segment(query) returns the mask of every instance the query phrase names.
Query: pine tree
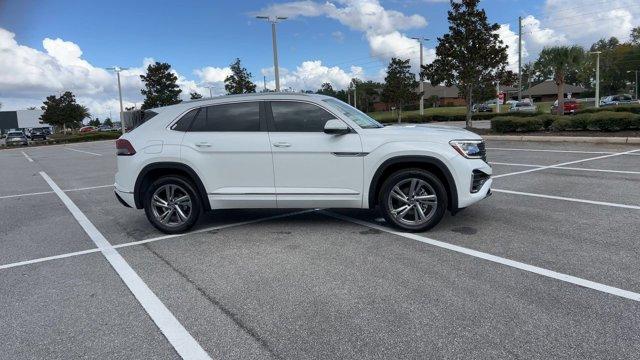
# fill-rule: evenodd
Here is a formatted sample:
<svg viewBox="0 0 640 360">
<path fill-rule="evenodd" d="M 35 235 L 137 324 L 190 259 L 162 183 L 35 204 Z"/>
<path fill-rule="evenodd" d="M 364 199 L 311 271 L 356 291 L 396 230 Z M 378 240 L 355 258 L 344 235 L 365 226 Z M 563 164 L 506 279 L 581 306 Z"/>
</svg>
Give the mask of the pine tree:
<svg viewBox="0 0 640 360">
<path fill-rule="evenodd" d="M 145 85 L 145 89 L 140 90 L 145 99 L 141 107 L 142 110 L 158 107 L 176 104 L 181 102 L 180 95 L 182 91 L 177 84 L 177 76 L 171 71 L 171 66 L 167 63 L 161 63 L 157 62 L 148 66 L 146 75 L 140 75 L 141 80 Z"/>
<path fill-rule="evenodd" d="M 256 85 L 250 80 L 252 75 L 244 68 L 241 65 L 240 59 L 236 57 L 236 59 L 230 66 L 232 74 L 225 78 L 225 89 L 228 94 L 232 94 L 255 93 Z"/>
<path fill-rule="evenodd" d="M 195 92 L 190 92 L 190 98 L 191 100 L 195 100 L 203 98 L 203 94 L 202 96 L 200 93 L 193 91 Z"/>
<path fill-rule="evenodd" d="M 479 0 L 450 0 L 451 8 L 448 12 L 449 32 L 438 39 L 438 44 L 436 48 L 436 58 L 432 63 L 422 67 L 423 78 L 430 79 L 431 85 L 438 85 L 443 83 L 447 86 L 455 85 L 459 88 L 461 96 L 466 99 L 467 109 L 467 127 L 471 126 L 471 109 L 473 101 L 473 95 L 477 87 L 484 87 L 504 77 L 505 70 L 507 63 L 507 47 L 499 38 L 497 31 L 499 27 L 498 23 L 489 24 L 484 10 L 478 8 Z"/>
<path fill-rule="evenodd" d="M 409 71 L 411 67 L 408 60 L 403 60 L 395 58 L 392 58 L 388 66 L 382 96 L 383 101 L 393 104 L 398 111 L 398 122 L 401 122 L 402 118 L 402 110 L 404 105 L 417 98 L 416 87 L 417 89 L 419 83 L 416 79 L 414 74 Z"/>
</svg>

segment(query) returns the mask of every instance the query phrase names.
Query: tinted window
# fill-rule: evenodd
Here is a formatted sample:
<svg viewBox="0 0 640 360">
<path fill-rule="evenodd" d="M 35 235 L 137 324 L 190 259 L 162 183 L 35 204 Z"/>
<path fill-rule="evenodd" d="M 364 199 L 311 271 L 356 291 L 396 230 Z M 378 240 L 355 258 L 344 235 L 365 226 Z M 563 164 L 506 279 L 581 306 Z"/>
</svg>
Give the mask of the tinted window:
<svg viewBox="0 0 640 360">
<path fill-rule="evenodd" d="M 186 114 L 181 117 L 172 127 L 171 129 L 173 130 L 180 131 L 188 131 L 190 126 L 191 126 L 192 121 L 196 115 L 198 113 L 199 109 L 193 109 Z"/>
<path fill-rule="evenodd" d="M 221 132 L 226 131 L 260 131 L 259 102 L 245 102 L 243 103 L 237 103 L 211 106 L 201 109 L 194 121 L 190 131 L 208 131 L 212 132 L 217 131 Z"/>
<path fill-rule="evenodd" d="M 311 104 L 298 102 L 278 101 L 273 101 L 271 105 L 275 129 L 275 131 L 286 132 L 323 132 L 325 123 L 329 120 L 336 117 L 318 106 Z"/>
</svg>

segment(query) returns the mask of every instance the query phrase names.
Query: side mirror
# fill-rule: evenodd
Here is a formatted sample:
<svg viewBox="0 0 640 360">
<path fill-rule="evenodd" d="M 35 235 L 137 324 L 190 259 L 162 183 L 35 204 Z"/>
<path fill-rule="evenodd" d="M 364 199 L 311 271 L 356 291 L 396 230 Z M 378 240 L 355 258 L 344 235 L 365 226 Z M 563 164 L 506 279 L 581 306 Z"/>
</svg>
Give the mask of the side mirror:
<svg viewBox="0 0 640 360">
<path fill-rule="evenodd" d="M 343 122 L 341 121 L 336 119 L 332 119 L 327 121 L 324 127 L 324 131 L 326 134 L 335 135 L 341 135 L 346 134 L 350 132 L 350 128 Z"/>
</svg>

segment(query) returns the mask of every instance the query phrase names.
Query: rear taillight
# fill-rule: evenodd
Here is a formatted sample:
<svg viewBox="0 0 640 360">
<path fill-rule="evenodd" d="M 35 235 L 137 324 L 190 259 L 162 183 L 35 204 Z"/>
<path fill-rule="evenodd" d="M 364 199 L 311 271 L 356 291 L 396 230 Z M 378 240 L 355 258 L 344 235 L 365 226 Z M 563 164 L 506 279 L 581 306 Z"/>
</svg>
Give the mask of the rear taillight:
<svg viewBox="0 0 640 360">
<path fill-rule="evenodd" d="M 131 143 L 127 140 L 125 139 L 119 139 L 117 140 L 116 141 L 116 154 L 119 156 L 130 156 L 136 154 L 136 152 L 134 148 Z"/>
</svg>

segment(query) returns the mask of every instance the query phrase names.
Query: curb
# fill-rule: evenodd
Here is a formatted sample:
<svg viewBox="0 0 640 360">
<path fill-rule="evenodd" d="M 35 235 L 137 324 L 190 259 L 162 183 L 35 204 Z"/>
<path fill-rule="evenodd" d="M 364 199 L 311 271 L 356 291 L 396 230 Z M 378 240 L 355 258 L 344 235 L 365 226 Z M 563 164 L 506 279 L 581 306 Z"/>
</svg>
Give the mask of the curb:
<svg viewBox="0 0 640 360">
<path fill-rule="evenodd" d="M 482 137 L 486 140 L 511 141 L 549 142 L 553 142 L 596 143 L 621 144 L 640 144 L 640 137 L 588 137 L 566 136 L 528 136 L 506 135 L 486 135 Z"/>
</svg>

